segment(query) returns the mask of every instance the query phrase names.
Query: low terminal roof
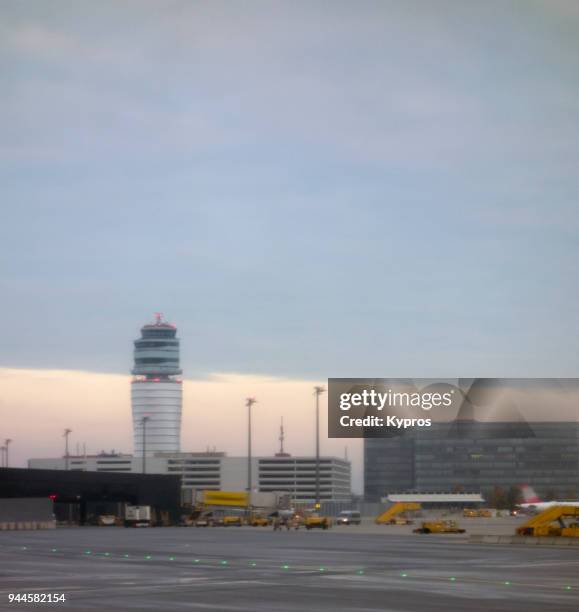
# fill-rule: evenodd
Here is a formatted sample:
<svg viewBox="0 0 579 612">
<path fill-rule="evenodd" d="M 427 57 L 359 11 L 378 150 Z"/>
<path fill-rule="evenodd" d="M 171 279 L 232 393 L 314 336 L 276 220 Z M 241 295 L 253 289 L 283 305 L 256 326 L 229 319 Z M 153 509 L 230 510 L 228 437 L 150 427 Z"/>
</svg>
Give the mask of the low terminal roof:
<svg viewBox="0 0 579 612">
<path fill-rule="evenodd" d="M 391 502 L 416 502 L 420 503 L 437 502 L 442 503 L 465 502 L 484 502 L 485 500 L 480 493 L 394 493 L 386 495 L 388 496 L 381 499 L 382 503 Z"/>
</svg>

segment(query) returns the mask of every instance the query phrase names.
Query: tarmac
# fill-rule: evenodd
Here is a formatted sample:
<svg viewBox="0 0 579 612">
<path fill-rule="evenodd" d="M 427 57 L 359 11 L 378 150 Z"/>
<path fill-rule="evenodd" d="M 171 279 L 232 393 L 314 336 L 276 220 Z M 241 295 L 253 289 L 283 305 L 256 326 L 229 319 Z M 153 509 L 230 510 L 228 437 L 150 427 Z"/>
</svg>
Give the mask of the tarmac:
<svg viewBox="0 0 579 612">
<path fill-rule="evenodd" d="M 478 545 L 461 536 L 404 534 L 397 526 L 335 527 L 327 531 L 276 531 L 261 527 L 124 529 L 116 527 L 58 528 L 54 530 L 1 532 L 0 537 L 0 610 L 47 607 L 77 610 L 185 610 L 274 612 L 355 611 L 421 612 L 425 611 L 562 611 L 579 609 L 579 548 Z M 9 593 L 64 593 L 67 602 L 55 604 L 8 603 Z"/>
</svg>

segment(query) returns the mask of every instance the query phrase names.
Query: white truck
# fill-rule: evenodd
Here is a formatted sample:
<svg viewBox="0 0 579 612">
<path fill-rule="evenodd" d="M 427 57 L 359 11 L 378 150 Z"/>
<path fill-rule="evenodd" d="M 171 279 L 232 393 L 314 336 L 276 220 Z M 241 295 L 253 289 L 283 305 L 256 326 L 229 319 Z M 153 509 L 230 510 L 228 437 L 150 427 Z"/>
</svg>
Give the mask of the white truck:
<svg viewBox="0 0 579 612">
<path fill-rule="evenodd" d="M 124 527 L 148 527 L 152 526 L 151 517 L 151 506 L 141 506 L 125 505 L 125 512 Z"/>
</svg>

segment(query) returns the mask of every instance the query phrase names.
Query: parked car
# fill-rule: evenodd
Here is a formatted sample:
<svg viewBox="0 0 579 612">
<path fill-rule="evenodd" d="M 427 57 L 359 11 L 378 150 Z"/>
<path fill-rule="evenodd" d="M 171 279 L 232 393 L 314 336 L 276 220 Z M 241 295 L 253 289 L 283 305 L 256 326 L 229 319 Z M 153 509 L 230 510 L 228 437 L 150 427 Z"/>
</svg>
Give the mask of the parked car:
<svg viewBox="0 0 579 612">
<path fill-rule="evenodd" d="M 212 513 L 208 512 L 209 513 L 202 513 L 194 522 L 195 527 L 209 527 L 213 526 L 214 519 Z"/>
<path fill-rule="evenodd" d="M 361 515 L 359 511 L 341 511 L 336 520 L 336 525 L 361 525 Z"/>
</svg>

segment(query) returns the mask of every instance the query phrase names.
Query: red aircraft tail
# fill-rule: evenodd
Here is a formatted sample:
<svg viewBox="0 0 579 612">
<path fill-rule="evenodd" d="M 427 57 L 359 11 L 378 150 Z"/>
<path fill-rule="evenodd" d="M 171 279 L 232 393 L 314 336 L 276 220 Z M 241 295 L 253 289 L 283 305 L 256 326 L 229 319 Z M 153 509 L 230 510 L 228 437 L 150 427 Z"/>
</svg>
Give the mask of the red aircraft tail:
<svg viewBox="0 0 579 612">
<path fill-rule="evenodd" d="M 532 504 L 533 503 L 538 503 L 542 501 L 538 496 L 535 491 L 529 484 L 524 484 L 519 486 L 523 497 L 523 502 Z"/>
</svg>

